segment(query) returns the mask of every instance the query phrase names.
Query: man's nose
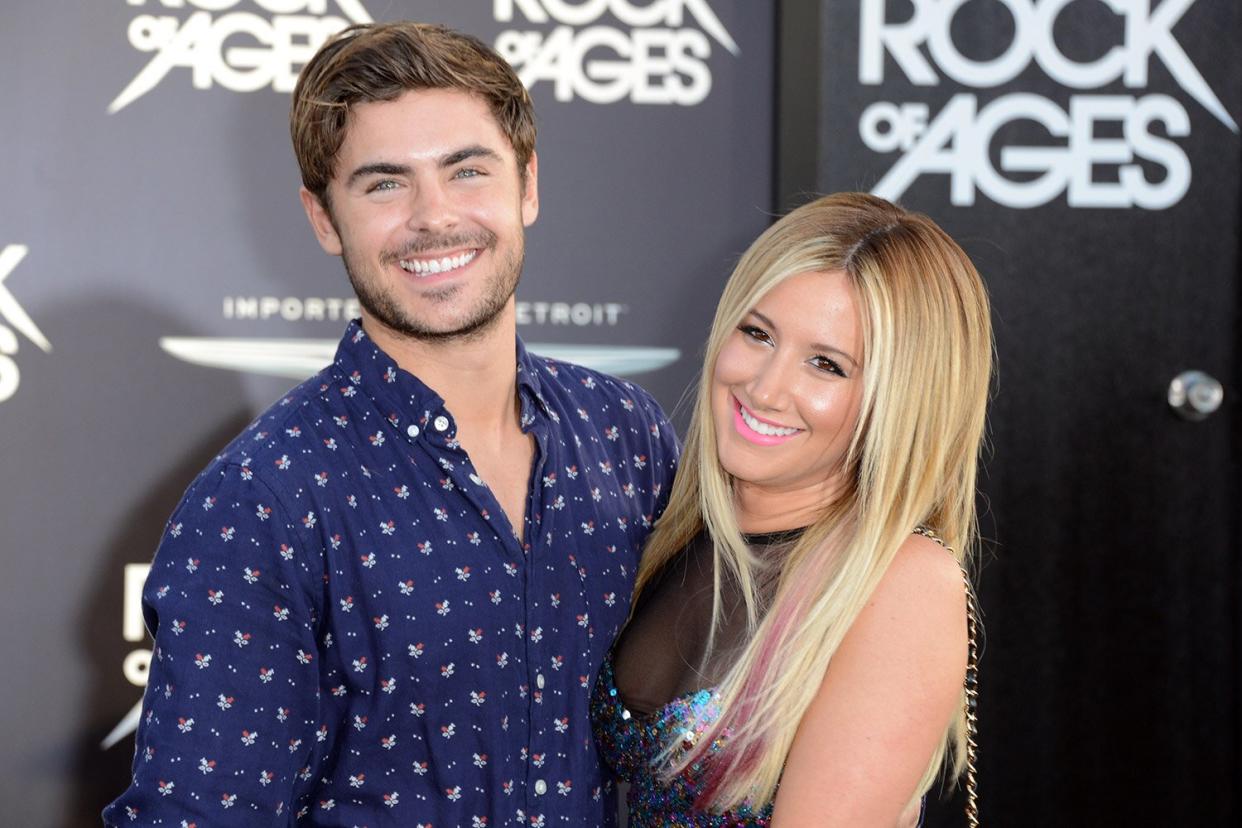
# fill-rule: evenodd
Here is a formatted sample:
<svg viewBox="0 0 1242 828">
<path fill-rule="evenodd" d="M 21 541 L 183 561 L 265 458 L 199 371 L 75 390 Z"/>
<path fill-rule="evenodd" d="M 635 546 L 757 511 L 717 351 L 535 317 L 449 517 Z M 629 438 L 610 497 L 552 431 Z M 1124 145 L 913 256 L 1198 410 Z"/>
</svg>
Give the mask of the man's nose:
<svg viewBox="0 0 1242 828">
<path fill-rule="evenodd" d="M 437 180 L 419 181 L 411 190 L 408 226 L 414 232 L 443 232 L 455 226 L 457 222 L 457 215 L 450 195 L 443 183 Z"/>
</svg>

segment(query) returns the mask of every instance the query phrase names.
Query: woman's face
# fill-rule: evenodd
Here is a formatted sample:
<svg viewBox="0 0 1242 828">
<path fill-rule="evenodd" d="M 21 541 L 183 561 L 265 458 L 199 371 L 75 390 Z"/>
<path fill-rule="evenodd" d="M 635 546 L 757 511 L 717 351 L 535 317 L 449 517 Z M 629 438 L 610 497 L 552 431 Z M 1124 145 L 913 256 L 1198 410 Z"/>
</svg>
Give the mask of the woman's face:
<svg viewBox="0 0 1242 828">
<path fill-rule="evenodd" d="M 822 508 L 838 489 L 843 462 L 859 413 L 862 385 L 862 333 L 855 293 L 843 271 L 801 273 L 780 283 L 753 307 L 727 339 L 714 368 L 711 396 L 713 420 L 721 465 L 733 478 L 745 512 L 749 497 L 753 510 L 788 514 Z"/>
</svg>

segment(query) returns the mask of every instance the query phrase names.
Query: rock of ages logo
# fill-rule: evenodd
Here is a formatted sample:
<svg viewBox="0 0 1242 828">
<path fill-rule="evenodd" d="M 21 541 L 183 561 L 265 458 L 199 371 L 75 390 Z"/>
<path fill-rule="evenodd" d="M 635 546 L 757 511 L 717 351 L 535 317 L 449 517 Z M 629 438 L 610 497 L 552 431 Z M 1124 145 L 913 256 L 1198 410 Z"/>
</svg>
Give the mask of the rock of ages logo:
<svg viewBox="0 0 1242 828">
<path fill-rule="evenodd" d="M 1189 188 L 1192 170 L 1187 154 L 1174 139 L 1190 134 L 1190 120 L 1183 102 L 1168 94 L 1146 93 L 1151 65 L 1159 62 L 1185 94 L 1235 134 L 1239 128 L 1178 41 L 1173 29 L 1196 0 L 1163 0 L 1153 8 L 1152 0 L 1100 0 L 1106 13 L 1115 15 L 1121 42 L 1103 46 L 1089 61 L 1071 58 L 1057 38 L 1057 21 L 1074 0 L 999 0 L 1013 17 L 1013 35 L 997 57 L 982 61 L 967 56 L 953 35 L 953 22 L 967 0 L 912 0 L 913 15 L 891 20 L 887 0 L 861 0 L 859 80 L 864 86 L 893 85 L 898 78 L 886 78 L 886 58 L 894 62 L 905 80 L 917 87 L 934 87 L 944 80 L 973 89 L 994 89 L 1010 83 L 1033 64 L 1050 79 L 1072 91 L 1067 109 L 1043 96 L 1011 90 L 983 103 L 975 93 L 958 92 L 934 116 L 927 103 L 878 101 L 865 108 L 858 127 L 864 143 L 876 153 L 902 153 L 872 192 L 896 200 L 923 174 L 947 175 L 951 204 L 971 206 L 979 192 L 1002 206 L 1032 209 L 1065 194 L 1069 207 L 1167 209 L 1180 201 Z M 993 164 L 993 144 L 999 131 L 1017 121 L 1033 122 L 1050 138 L 1029 146 L 1000 146 L 998 170 Z M 1118 83 L 1136 94 L 1081 94 L 1085 90 L 1096 90 Z"/>
<path fill-rule="evenodd" d="M 16 334 L 20 333 L 47 354 L 52 350 L 51 344 L 26 312 L 10 290 L 5 286 L 5 282 L 27 255 L 28 249 L 25 245 L 11 244 L 0 250 L 0 322 L 8 324 L 0 324 L 0 403 L 10 399 L 16 392 L 20 383 L 20 371 L 13 357 L 18 353 L 19 341 Z"/>
<path fill-rule="evenodd" d="M 154 89 L 173 69 L 189 69 L 192 88 L 206 90 L 217 84 L 234 92 L 252 92 L 266 88 L 285 93 L 293 92 L 299 70 L 329 36 L 354 23 L 372 22 L 360 0 L 154 0 L 127 0 L 128 4 L 145 10 L 130 21 L 127 34 L 130 44 L 139 51 L 153 54 L 149 61 L 107 107 L 112 115 Z M 267 16 L 248 10 L 238 10 L 239 6 L 253 7 Z"/>
<path fill-rule="evenodd" d="M 675 104 L 690 106 L 702 102 L 712 90 L 712 73 L 708 62 L 712 54 L 712 40 L 736 57 L 741 50 L 706 0 L 653 0 L 643 3 L 620 0 L 492 0 L 495 21 L 522 27 L 501 32 L 493 45 L 514 67 L 528 89 L 543 81 L 551 83 L 557 101 L 569 101 L 578 98 L 591 103 L 608 104 L 627 99 L 636 104 Z M 604 20 L 609 13 L 621 26 L 611 25 Z"/>
</svg>

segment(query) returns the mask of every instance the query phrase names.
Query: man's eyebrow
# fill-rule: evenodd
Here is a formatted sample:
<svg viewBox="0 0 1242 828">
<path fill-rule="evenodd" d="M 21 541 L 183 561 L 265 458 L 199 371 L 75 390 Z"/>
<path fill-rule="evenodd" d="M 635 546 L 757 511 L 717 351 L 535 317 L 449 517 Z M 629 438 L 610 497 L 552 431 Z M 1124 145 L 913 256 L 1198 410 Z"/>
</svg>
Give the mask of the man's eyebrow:
<svg viewBox="0 0 1242 828">
<path fill-rule="evenodd" d="M 442 168 L 450 167 L 471 158 L 481 158 L 498 162 L 503 160 L 497 152 L 484 146 L 475 144 L 458 150 L 442 157 L 438 162 L 438 166 Z"/>
<path fill-rule="evenodd" d="M 811 343 L 811 348 L 816 351 L 831 352 L 836 354 L 846 359 L 857 369 L 858 363 L 856 359 L 844 350 L 834 346 L 822 343 Z M 751 309 L 748 314 L 757 318 L 765 325 L 775 331 L 778 326 L 770 319 L 758 311 Z"/>
<path fill-rule="evenodd" d="M 347 187 L 352 185 L 359 179 L 371 175 L 408 175 L 411 170 L 410 166 L 386 162 L 374 162 L 359 166 L 352 171 L 346 183 Z"/>
<path fill-rule="evenodd" d="M 350 174 L 345 186 L 351 186 L 360 179 L 372 175 L 386 175 L 405 176 L 411 174 L 412 168 L 407 165 L 388 162 L 373 162 L 358 166 Z M 437 162 L 437 166 L 443 169 L 451 167 L 471 158 L 481 158 L 499 162 L 504 161 L 496 151 L 481 145 L 471 145 L 442 156 Z"/>
</svg>

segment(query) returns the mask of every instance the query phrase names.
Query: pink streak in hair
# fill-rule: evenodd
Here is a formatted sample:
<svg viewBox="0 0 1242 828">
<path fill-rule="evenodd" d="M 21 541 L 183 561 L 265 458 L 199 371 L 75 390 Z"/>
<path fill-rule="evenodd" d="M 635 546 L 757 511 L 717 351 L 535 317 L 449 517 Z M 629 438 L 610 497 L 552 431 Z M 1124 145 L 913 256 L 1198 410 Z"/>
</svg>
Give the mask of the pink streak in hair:
<svg viewBox="0 0 1242 828">
<path fill-rule="evenodd" d="M 807 604 L 809 586 L 814 579 L 802 579 L 796 589 L 775 616 L 763 640 L 763 646 L 739 693 L 739 701 L 733 710 L 725 713 L 717 729 L 718 733 L 727 735 L 732 728 L 728 726 L 730 721 L 749 722 L 757 707 L 757 702 L 765 688 L 764 681 L 780 643 L 785 640 Z M 693 806 L 701 810 L 707 810 L 727 775 L 734 774 L 744 775 L 750 773 L 758 763 L 766 738 L 751 740 L 743 751 L 725 739 L 718 753 L 705 763 L 707 769 L 702 779 L 702 788 Z M 707 759 L 710 745 L 701 743 L 697 748 L 701 758 Z"/>
</svg>

